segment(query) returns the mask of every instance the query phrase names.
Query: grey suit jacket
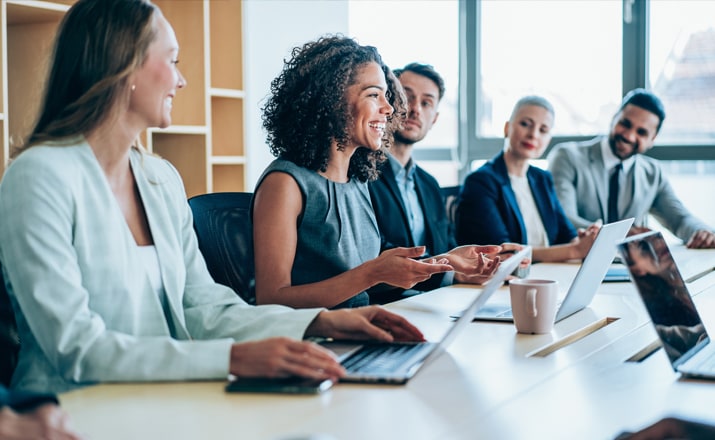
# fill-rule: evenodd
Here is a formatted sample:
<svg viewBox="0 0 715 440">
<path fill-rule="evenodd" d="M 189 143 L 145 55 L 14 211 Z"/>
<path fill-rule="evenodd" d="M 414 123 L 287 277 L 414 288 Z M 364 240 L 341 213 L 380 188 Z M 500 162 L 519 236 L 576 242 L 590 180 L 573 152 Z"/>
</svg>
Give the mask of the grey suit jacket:
<svg viewBox="0 0 715 440">
<path fill-rule="evenodd" d="M 548 156 L 549 169 L 553 176 L 558 197 L 567 216 L 576 227 L 585 227 L 599 219 L 605 220 L 607 216 L 608 190 L 608 171 L 605 167 L 600 146 L 603 138 L 598 137 L 588 141 L 563 143 L 555 146 Z M 691 214 L 676 195 L 663 172 L 659 162 L 655 159 L 639 154 L 634 157 L 635 161 L 632 172 L 634 193 L 631 204 L 622 215 L 623 218 L 635 217 L 635 226 L 646 226 L 648 214 L 652 214 L 661 224 L 682 240 L 687 241 L 694 232 L 703 229 L 710 230 L 711 228 Z"/>
<path fill-rule="evenodd" d="M 61 392 L 87 383 L 113 381 L 148 381 L 227 378 L 230 346 L 234 342 L 277 336 L 300 338 L 319 310 L 295 310 L 280 306 L 249 306 L 227 287 L 214 283 L 198 249 L 192 225 L 192 218 L 179 174 L 167 161 L 135 150 L 131 151 L 131 163 L 158 255 L 161 275 L 168 302 L 167 315 L 138 257 L 138 248 L 101 168 L 88 144 L 80 138 L 74 146 L 36 146 L 22 153 L 7 169 L 0 187 L 0 256 L 10 297 L 17 317 L 21 346 L 19 361 L 12 383 L 13 388 L 50 392 Z"/>
</svg>

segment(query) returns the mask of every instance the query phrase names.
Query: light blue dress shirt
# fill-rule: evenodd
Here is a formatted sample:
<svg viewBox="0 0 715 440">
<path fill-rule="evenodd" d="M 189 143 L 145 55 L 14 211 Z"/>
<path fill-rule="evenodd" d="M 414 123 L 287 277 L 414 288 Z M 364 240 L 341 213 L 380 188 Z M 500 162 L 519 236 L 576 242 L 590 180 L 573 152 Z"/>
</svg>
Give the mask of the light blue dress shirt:
<svg viewBox="0 0 715 440">
<path fill-rule="evenodd" d="M 411 158 L 404 168 L 399 161 L 392 156 L 388 155 L 391 167 L 395 176 L 406 211 L 410 228 L 415 246 L 426 245 L 425 226 L 425 217 L 416 192 L 414 176 L 416 168 L 414 162 Z"/>
</svg>

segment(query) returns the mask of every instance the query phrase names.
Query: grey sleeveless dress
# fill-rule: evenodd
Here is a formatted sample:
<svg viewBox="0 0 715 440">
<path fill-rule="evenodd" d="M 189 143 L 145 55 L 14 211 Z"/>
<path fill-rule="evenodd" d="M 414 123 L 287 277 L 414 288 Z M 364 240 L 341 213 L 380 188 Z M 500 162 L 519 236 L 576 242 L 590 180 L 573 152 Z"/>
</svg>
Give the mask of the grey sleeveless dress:
<svg viewBox="0 0 715 440">
<path fill-rule="evenodd" d="M 353 179 L 346 183 L 339 183 L 328 180 L 316 172 L 306 169 L 286 160 L 276 159 L 266 169 L 257 184 L 256 191 L 267 175 L 273 172 L 283 172 L 292 176 L 300 188 L 303 199 L 303 211 L 298 220 L 298 242 L 291 277 L 293 285 L 307 284 L 324 280 L 340 274 L 378 256 L 380 251 L 380 236 L 366 183 Z M 333 308 L 357 307 L 370 304 L 368 294 L 364 291 Z"/>
</svg>

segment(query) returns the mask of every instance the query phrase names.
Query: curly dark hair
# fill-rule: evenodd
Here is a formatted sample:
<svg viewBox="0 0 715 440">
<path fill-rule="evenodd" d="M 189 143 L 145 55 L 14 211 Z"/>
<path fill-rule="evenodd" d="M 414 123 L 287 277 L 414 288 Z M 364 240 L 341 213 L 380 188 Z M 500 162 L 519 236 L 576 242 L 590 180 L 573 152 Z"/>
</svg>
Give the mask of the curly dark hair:
<svg viewBox="0 0 715 440">
<path fill-rule="evenodd" d="M 394 110 L 388 121 L 380 151 L 360 147 L 352 156 L 348 172 L 350 178 L 356 178 L 361 181 L 374 180 L 378 176 L 377 165 L 386 159 L 384 149 L 392 145 L 394 131 L 399 128 L 406 115 L 406 99 L 400 83 L 383 61 L 375 47 L 359 45 L 354 39 L 339 35 L 327 35 L 292 50 L 291 59 L 286 61 L 282 73 L 271 82 L 271 94 L 262 109 L 263 126 L 267 133 L 267 141 L 273 154 L 314 171 L 326 171 L 331 143 L 336 140 L 339 150 L 344 149 L 349 140 L 349 133 L 353 120 L 346 98 L 346 89 L 357 81 L 355 77 L 360 67 L 371 62 L 379 64 L 385 75 L 387 86 L 386 98 Z"/>
</svg>

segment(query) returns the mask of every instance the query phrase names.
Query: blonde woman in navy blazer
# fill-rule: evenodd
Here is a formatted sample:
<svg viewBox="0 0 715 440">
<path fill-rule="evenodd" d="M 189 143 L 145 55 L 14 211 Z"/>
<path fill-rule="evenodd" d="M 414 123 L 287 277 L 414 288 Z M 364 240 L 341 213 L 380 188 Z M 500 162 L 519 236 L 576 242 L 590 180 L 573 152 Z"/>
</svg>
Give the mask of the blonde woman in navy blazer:
<svg viewBox="0 0 715 440">
<path fill-rule="evenodd" d="M 549 172 L 530 165 L 530 160 L 540 158 L 550 141 L 554 117 L 553 106 L 545 99 L 538 96 L 527 96 L 518 101 L 509 120 L 505 125 L 505 149 L 495 157 L 466 178 L 459 199 L 457 211 L 456 233 L 458 244 L 512 242 L 533 245 L 533 261 L 560 261 L 585 258 L 594 240 L 599 226 L 594 225 L 580 232 L 575 229 L 564 213 L 556 196 L 552 178 Z M 523 186 L 521 192 L 512 186 L 520 182 Z M 524 208 L 529 208 L 530 216 L 524 216 Z"/>
<path fill-rule="evenodd" d="M 339 377 L 344 371 L 330 353 L 313 343 L 301 340 L 304 336 L 320 335 L 341 338 L 359 338 L 423 340 L 419 331 L 400 317 L 377 307 L 331 312 L 316 308 L 297 311 L 281 306 L 252 307 L 243 302 L 233 291 L 212 281 L 197 246 L 192 218 L 180 177 L 168 162 L 142 151 L 135 142 L 146 128 L 171 125 L 171 106 L 175 93 L 187 83 L 177 68 L 178 44 L 172 29 L 157 7 L 145 0 L 79 1 L 70 8 L 60 28 L 40 117 L 25 146 L 6 171 L 0 189 L 0 252 L 7 288 L 14 307 L 21 341 L 19 361 L 12 380 L 12 388 L 59 393 L 82 385 L 100 382 L 226 379 L 229 373 L 239 376 L 274 376 Z"/>
</svg>

